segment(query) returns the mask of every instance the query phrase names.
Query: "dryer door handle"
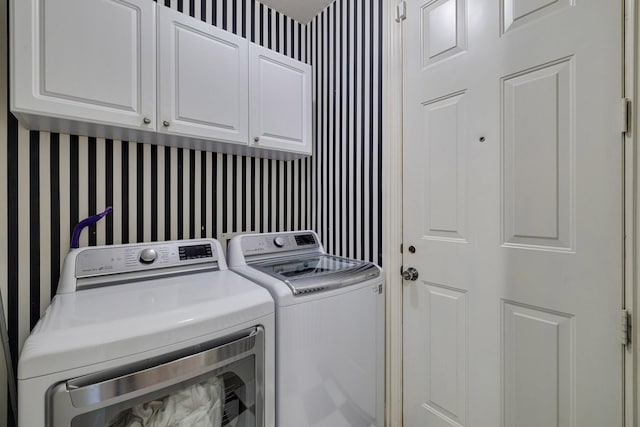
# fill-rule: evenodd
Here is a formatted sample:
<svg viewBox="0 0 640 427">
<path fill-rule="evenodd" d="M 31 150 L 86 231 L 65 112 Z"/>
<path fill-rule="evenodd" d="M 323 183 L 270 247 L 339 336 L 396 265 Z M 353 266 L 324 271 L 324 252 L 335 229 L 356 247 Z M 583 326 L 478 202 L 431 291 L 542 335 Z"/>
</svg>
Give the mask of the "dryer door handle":
<svg viewBox="0 0 640 427">
<path fill-rule="evenodd" d="M 120 373 L 125 372 L 129 373 L 115 377 L 103 373 L 99 374 L 92 374 L 66 381 L 66 388 L 74 407 L 79 408 L 106 402 L 118 397 L 133 393 L 139 395 L 142 390 L 146 393 L 170 387 L 174 385 L 229 364 L 229 359 L 238 360 L 241 356 L 251 354 L 261 350 L 262 345 L 260 339 L 256 347 L 256 339 L 264 333 L 262 327 L 256 327 L 244 332 L 243 337 L 216 347 L 131 373 L 131 366 L 117 369 Z"/>
</svg>

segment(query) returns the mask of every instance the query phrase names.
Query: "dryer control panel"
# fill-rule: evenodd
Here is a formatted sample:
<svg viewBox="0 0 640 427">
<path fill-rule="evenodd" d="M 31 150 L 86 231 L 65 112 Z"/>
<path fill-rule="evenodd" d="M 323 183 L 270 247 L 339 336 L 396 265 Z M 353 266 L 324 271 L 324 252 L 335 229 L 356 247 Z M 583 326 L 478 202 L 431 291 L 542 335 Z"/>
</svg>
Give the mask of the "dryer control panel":
<svg viewBox="0 0 640 427">
<path fill-rule="evenodd" d="M 75 268 L 75 277 L 80 278 L 111 274 L 125 273 L 160 268 L 175 267 L 186 265 L 208 263 L 217 263 L 218 255 L 212 243 L 204 241 L 180 241 L 176 242 L 160 242 L 136 245 L 120 245 L 111 247 L 87 248 L 77 254 Z"/>
</svg>

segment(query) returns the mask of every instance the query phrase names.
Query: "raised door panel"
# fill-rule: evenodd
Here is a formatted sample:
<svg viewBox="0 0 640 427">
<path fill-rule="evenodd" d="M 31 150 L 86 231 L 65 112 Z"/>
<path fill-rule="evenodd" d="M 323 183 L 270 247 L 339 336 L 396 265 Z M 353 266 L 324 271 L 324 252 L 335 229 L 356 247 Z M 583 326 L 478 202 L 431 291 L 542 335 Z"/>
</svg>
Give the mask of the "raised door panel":
<svg viewBox="0 0 640 427">
<path fill-rule="evenodd" d="M 310 66 L 257 45 L 250 44 L 250 144 L 256 147 L 281 150 L 304 154 L 311 154 L 312 150 L 311 121 L 311 71 Z"/>
<path fill-rule="evenodd" d="M 574 83 L 571 71 L 573 59 L 569 58 L 502 78 L 503 152 L 502 158 L 503 178 L 502 182 L 503 204 L 503 241 L 505 246 L 512 246 L 571 251 L 573 247 L 573 231 L 575 227 L 573 202 L 575 181 L 571 165 L 575 163 L 573 138 L 575 134 L 573 123 L 575 116 L 573 109 L 572 96 Z"/>
<path fill-rule="evenodd" d="M 158 21 L 159 59 L 159 107 L 158 118 L 160 131 L 173 134 L 246 144 L 248 137 L 248 43 L 245 39 L 211 25 L 165 7 L 159 7 Z"/>
<path fill-rule="evenodd" d="M 465 202 L 465 161 L 462 126 L 465 105 L 464 90 L 422 104 L 422 139 L 416 153 L 423 157 L 425 168 L 416 172 L 416 176 L 423 175 L 420 180 L 416 179 L 417 188 L 422 188 L 424 192 L 422 196 L 423 238 L 427 239 L 465 242 L 466 209 Z"/>
<path fill-rule="evenodd" d="M 13 1 L 12 14 L 12 110 L 17 113 L 41 114 L 51 117 L 154 130 L 156 78 L 155 72 L 155 3 L 143 0 L 59 0 L 55 2 L 41 0 Z"/>
<path fill-rule="evenodd" d="M 433 0 L 422 5 L 421 9 L 422 63 L 423 67 L 431 66 L 437 62 L 453 56 L 466 50 L 466 0 Z"/>
<path fill-rule="evenodd" d="M 501 0 L 501 28 L 503 34 L 508 31 L 551 14 L 561 9 L 569 7 L 576 3 L 571 0 Z"/>
<path fill-rule="evenodd" d="M 503 418 L 506 426 L 530 427 L 542 426 L 555 427 L 576 425 L 574 403 L 575 398 L 574 359 L 576 354 L 575 345 L 575 318 L 571 315 L 550 311 L 502 300 L 503 390 Z"/>
<path fill-rule="evenodd" d="M 425 425 L 441 427 L 458 427 L 466 425 L 467 409 L 468 321 L 467 293 L 460 290 L 423 281 L 417 281 L 415 286 L 408 290 L 414 307 L 423 307 L 423 310 L 408 310 L 405 334 L 414 338 L 405 343 L 405 386 L 413 391 L 405 397 L 406 408 L 405 421 L 406 425 L 415 425 L 420 421 L 424 421 Z"/>
</svg>

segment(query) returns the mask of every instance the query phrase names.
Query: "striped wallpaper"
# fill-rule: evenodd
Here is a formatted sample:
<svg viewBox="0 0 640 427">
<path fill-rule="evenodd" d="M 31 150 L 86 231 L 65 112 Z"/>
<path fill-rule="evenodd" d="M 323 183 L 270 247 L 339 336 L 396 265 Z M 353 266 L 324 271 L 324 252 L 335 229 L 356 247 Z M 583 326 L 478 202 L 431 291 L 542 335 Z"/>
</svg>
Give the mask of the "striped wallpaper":
<svg viewBox="0 0 640 427">
<path fill-rule="evenodd" d="M 113 205 L 114 213 L 82 234 L 81 246 L 215 236 L 222 241 L 230 233 L 245 231 L 263 232 L 315 228 L 329 252 L 381 263 L 382 243 L 381 203 L 382 99 L 382 0 L 337 0 L 305 26 L 253 0 L 157 0 L 161 4 L 240 35 L 252 41 L 312 65 L 314 74 L 313 96 L 315 101 L 314 157 L 288 162 L 81 136 L 27 130 L 8 112 L 7 69 L 0 70 L 0 203 L 0 287 L 7 316 L 12 357 L 15 366 L 22 343 L 55 294 L 60 267 L 69 246 L 71 229 L 79 220 Z M 2 34 L 0 55 L 7 57 L 6 22 L 7 0 L 0 0 Z M 15 425 L 7 409 L 6 387 L 0 387 L 0 419 Z M 0 382 L 6 383 L 6 372 L 0 363 Z"/>
<path fill-rule="evenodd" d="M 312 199 L 311 224 L 321 237 L 328 251 L 340 255 L 381 262 L 382 246 L 381 200 L 382 190 L 382 21 L 383 0 L 337 0 L 322 12 L 308 25 L 311 42 L 310 61 L 314 70 L 314 98 L 317 104 L 314 160 L 312 164 Z"/>
</svg>

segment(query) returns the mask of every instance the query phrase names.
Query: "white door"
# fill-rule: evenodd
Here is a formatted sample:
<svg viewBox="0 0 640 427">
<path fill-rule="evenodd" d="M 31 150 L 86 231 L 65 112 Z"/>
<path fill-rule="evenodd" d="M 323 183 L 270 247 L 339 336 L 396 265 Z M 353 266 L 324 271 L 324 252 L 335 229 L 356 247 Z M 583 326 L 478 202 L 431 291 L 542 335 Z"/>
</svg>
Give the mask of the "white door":
<svg viewBox="0 0 640 427">
<path fill-rule="evenodd" d="M 603 1 L 541 0 L 407 0 L 407 19 L 403 22 L 404 58 L 404 266 L 417 269 L 419 276 L 416 281 L 404 280 L 404 426 L 547 427 L 613 427 L 622 425 L 623 359 L 619 328 L 623 296 L 622 151 L 620 104 L 622 89 L 622 0 Z"/>
<path fill-rule="evenodd" d="M 213 139 L 247 145 L 248 133 L 248 41 L 233 34 L 174 10 L 159 5 L 158 23 L 159 57 L 159 95 L 158 128 L 160 132 Z"/>
<path fill-rule="evenodd" d="M 133 128 L 154 129 L 156 82 L 155 3 L 147 0 L 14 0 L 12 4 L 12 111 L 40 114 L 51 117 L 118 125 Z M 15 70 L 31 70 L 18 74 Z"/>
<path fill-rule="evenodd" d="M 269 148 L 303 154 L 312 154 L 311 95 L 311 69 L 309 65 L 255 44 L 250 44 L 250 69 L 249 73 L 250 83 L 250 145 L 263 148 Z"/>
</svg>

